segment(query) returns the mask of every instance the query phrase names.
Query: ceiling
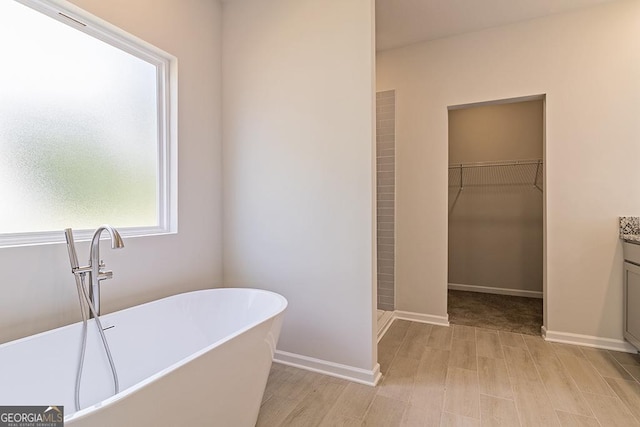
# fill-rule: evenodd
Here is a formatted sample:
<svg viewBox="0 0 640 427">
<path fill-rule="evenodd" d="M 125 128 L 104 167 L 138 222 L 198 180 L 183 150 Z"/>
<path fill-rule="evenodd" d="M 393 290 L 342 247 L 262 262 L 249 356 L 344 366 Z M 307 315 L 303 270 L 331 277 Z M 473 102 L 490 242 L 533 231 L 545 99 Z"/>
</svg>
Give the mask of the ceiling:
<svg viewBox="0 0 640 427">
<path fill-rule="evenodd" d="M 606 2 L 614 0 L 376 0 L 376 49 L 382 50 L 401 46 L 421 41 L 431 40 L 527 20 Z"/>
</svg>

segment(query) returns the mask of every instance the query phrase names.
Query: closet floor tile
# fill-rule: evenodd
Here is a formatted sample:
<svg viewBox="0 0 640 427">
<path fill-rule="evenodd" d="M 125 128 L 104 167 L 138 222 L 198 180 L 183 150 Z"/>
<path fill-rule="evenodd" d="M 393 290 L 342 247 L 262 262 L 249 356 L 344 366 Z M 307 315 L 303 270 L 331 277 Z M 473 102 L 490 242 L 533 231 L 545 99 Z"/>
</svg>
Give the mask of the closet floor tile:
<svg viewBox="0 0 640 427">
<path fill-rule="evenodd" d="M 448 290 L 448 311 L 450 324 L 469 326 L 539 336 L 541 332 L 542 320 L 542 299 L 462 291 Z"/>
</svg>

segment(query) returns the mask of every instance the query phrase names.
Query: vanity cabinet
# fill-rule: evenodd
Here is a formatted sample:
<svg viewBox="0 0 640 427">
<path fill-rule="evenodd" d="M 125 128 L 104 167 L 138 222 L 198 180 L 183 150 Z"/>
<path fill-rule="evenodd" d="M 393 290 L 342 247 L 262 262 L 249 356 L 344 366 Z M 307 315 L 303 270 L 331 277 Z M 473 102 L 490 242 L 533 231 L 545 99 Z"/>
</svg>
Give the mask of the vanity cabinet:
<svg viewBox="0 0 640 427">
<path fill-rule="evenodd" d="M 624 255 L 625 259 L 624 266 L 624 338 L 637 348 L 640 349 L 640 245 L 626 242 L 624 244 Z"/>
</svg>

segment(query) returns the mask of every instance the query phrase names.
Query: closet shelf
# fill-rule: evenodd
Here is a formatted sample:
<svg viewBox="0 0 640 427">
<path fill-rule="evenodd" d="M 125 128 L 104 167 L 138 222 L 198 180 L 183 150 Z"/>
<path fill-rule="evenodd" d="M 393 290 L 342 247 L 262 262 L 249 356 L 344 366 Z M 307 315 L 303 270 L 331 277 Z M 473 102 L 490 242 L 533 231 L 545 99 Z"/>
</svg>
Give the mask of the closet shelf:
<svg viewBox="0 0 640 427">
<path fill-rule="evenodd" d="M 543 163 L 542 159 L 535 159 L 531 160 L 527 160 L 450 164 L 449 167 L 449 187 L 458 187 L 459 191 L 467 187 L 490 186 L 530 186 L 542 191 L 543 167 Z"/>
</svg>

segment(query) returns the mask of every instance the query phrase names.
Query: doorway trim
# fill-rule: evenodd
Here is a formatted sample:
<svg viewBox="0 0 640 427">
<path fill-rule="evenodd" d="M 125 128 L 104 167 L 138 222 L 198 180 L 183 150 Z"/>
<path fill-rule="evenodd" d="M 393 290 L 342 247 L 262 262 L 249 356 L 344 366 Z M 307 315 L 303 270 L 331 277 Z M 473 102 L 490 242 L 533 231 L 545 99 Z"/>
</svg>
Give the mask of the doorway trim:
<svg viewBox="0 0 640 427">
<path fill-rule="evenodd" d="M 547 330 L 548 318 L 548 302 L 549 296 L 547 286 L 548 282 L 547 277 L 547 172 L 547 161 L 546 114 L 547 93 L 536 94 L 517 97 L 459 104 L 447 106 L 447 112 L 455 110 L 492 105 L 499 105 L 541 100 L 543 112 L 542 121 L 542 161 L 545 166 L 543 169 L 542 184 L 542 242 L 542 283 L 543 319 L 540 333 L 544 338 Z M 449 219 L 447 216 L 447 230 L 449 227 Z M 489 287 L 487 293 L 492 293 Z M 465 285 L 453 285 L 458 287 Z M 447 139 L 447 146 L 450 144 Z M 446 249 L 448 252 L 448 244 Z"/>
</svg>

